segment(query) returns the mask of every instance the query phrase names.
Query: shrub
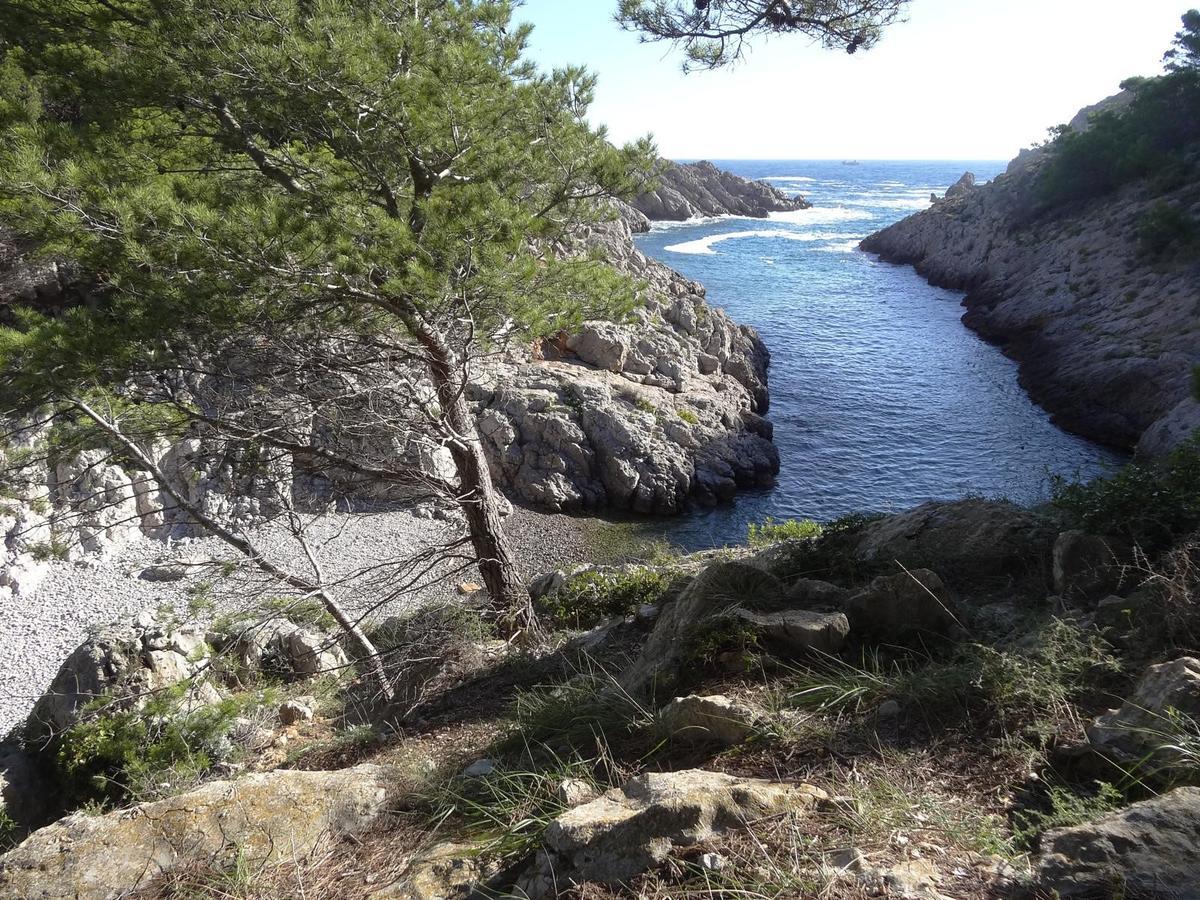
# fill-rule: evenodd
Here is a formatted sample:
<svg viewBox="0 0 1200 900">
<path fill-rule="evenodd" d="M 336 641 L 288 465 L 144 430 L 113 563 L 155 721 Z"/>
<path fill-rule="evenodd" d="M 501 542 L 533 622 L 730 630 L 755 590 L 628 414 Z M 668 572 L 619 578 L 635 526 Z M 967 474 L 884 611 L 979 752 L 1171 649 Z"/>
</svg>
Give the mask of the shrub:
<svg viewBox="0 0 1200 900">
<path fill-rule="evenodd" d="M 1170 205 L 1163 201 L 1159 201 L 1140 218 L 1137 228 L 1138 238 L 1144 250 L 1149 254 L 1160 256 L 1172 249 L 1179 250 L 1189 247 L 1195 243 L 1198 233 L 1197 222 L 1179 207 Z"/>
<path fill-rule="evenodd" d="M 538 611 L 554 625 L 565 627 L 590 627 L 605 619 L 633 614 L 641 605 L 658 603 L 669 588 L 672 580 L 668 574 L 651 568 L 638 568 L 625 572 L 605 572 L 597 570 L 588 570 L 571 577 L 562 588 L 538 601 Z"/>
<path fill-rule="evenodd" d="M 90 802 L 117 804 L 130 800 L 148 799 L 195 784 L 234 749 L 227 738 L 235 720 L 249 703 L 260 704 L 266 699 L 258 694 L 232 698 L 189 712 L 182 711 L 183 690 L 175 689 L 153 699 L 141 710 L 95 713 L 65 731 L 57 741 L 53 763 L 65 797 L 72 808 Z M 103 699 L 93 704 L 93 711 L 102 707 Z"/>
<path fill-rule="evenodd" d="M 696 425 L 700 422 L 698 415 L 694 412 L 688 409 L 679 409 L 678 414 L 679 418 L 690 425 Z"/>
<path fill-rule="evenodd" d="M 766 546 L 787 540 L 808 540 L 820 537 L 823 532 L 822 526 L 810 519 L 795 519 L 779 520 L 769 517 L 761 523 L 749 523 L 748 528 L 748 542 L 753 547 Z"/>
<path fill-rule="evenodd" d="M 1157 463 L 1132 462 L 1112 476 L 1098 479 L 1086 484 L 1072 483 L 1060 478 L 1054 481 L 1052 502 L 1067 514 L 1074 524 L 1090 532 L 1128 537 L 1150 554 L 1161 551 L 1200 527 L 1200 437 L 1194 437 L 1178 447 L 1165 459 Z"/>
<path fill-rule="evenodd" d="M 0 855 L 15 846 L 17 842 L 17 836 L 20 831 L 18 824 L 12 818 L 4 809 L 0 809 Z"/>
<path fill-rule="evenodd" d="M 1047 789 L 1039 807 L 1019 810 L 1013 814 L 1014 835 L 1019 845 L 1029 848 L 1035 847 L 1041 834 L 1051 829 L 1078 826 L 1089 822 L 1126 805 L 1126 799 L 1118 789 L 1109 783 L 1097 782 L 1090 791 L 1081 791 L 1065 784 L 1051 782 Z"/>
</svg>

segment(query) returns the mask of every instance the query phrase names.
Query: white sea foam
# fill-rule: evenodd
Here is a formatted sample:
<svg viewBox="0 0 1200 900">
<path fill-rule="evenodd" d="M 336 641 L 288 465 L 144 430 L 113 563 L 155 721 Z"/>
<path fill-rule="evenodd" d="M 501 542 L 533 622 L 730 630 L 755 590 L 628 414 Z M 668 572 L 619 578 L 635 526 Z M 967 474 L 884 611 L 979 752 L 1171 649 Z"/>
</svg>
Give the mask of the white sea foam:
<svg viewBox="0 0 1200 900">
<path fill-rule="evenodd" d="M 709 236 L 699 239 L 665 247 L 665 251 L 693 255 L 713 255 L 715 245 L 731 240 L 751 238 L 781 239 L 805 242 L 818 241 L 828 239 L 820 234 L 781 230 L 756 230 L 750 231 L 733 232 Z"/>
<path fill-rule="evenodd" d="M 870 218 L 870 214 L 864 210 L 860 209 L 841 207 L 816 207 L 811 209 L 782 212 L 773 212 L 769 214 L 770 220 L 784 222 L 791 224 L 806 225 L 829 224 L 838 222 Z"/>
<path fill-rule="evenodd" d="M 819 179 L 807 176 L 793 175 L 781 175 L 777 176 L 766 176 L 760 179 L 763 181 L 799 182 L 806 183 L 817 183 Z"/>
</svg>

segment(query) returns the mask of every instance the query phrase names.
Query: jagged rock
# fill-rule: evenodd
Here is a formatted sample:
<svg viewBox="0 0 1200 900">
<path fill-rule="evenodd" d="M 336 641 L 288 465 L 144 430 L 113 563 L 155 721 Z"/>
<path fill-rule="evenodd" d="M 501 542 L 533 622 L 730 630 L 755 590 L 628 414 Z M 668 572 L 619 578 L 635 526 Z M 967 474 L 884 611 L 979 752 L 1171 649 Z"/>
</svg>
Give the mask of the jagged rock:
<svg viewBox="0 0 1200 900">
<path fill-rule="evenodd" d="M 1150 453 L 1164 453 L 1191 434 L 1185 423 L 1200 424 L 1191 402 L 1191 374 L 1200 344 L 1200 318 L 1195 313 L 1195 269 L 1187 264 L 1164 266 L 1144 253 L 1138 230 L 1146 215 L 1161 202 L 1194 213 L 1200 203 L 1200 186 L 1191 178 L 1166 189 L 1152 177 L 1073 209 L 1044 210 L 1037 186 L 1046 151 L 1023 152 L 1002 176 L 930 207 L 865 239 L 861 246 L 891 262 L 911 264 L 935 285 L 966 291 L 964 322 L 1019 362 L 1022 386 L 1063 426 L 1097 440 Z M 1078 131 L 1097 109 L 1119 110 L 1131 96 L 1126 92 L 1080 112 L 1072 121 Z"/>
<path fill-rule="evenodd" d="M 1132 694 L 1120 707 L 1096 718 L 1087 729 L 1088 744 L 1106 757 L 1125 765 L 1137 763 L 1141 774 L 1163 774 L 1195 768 L 1195 760 L 1179 748 L 1180 729 L 1184 724 L 1180 717 L 1200 722 L 1200 658 L 1182 657 L 1173 661 L 1149 667 L 1143 674 Z"/>
<path fill-rule="evenodd" d="M 633 207 L 651 220 L 682 221 L 699 216 L 737 215 L 764 218 L 771 212 L 801 210 L 812 206 L 799 196 L 789 197 L 766 183 L 749 180 L 720 169 L 708 161 L 684 164 L 665 162 L 656 190 L 640 196 L 633 201 Z"/>
<path fill-rule="evenodd" d="M 570 777 L 562 780 L 556 787 L 555 793 L 559 801 L 568 808 L 572 808 L 594 800 L 600 792 L 590 783 L 580 778 Z"/>
<path fill-rule="evenodd" d="M 1050 831 L 1042 837 L 1037 872 L 1039 886 L 1064 898 L 1086 898 L 1115 896 L 1169 898 L 1173 900 L 1195 900 L 1200 897 L 1200 788 L 1179 788 L 1164 795 L 1131 806 L 1084 825 Z"/>
<path fill-rule="evenodd" d="M 956 183 L 949 188 L 945 194 L 945 199 L 950 200 L 964 195 L 968 193 L 976 187 L 976 179 L 974 174 L 970 172 L 965 172 Z"/>
<path fill-rule="evenodd" d="M 389 886 L 368 895 L 367 900 L 461 900 L 475 896 L 475 889 L 495 873 L 495 868 L 481 852 L 481 847 L 462 843 L 444 842 L 422 852 L 409 864 L 400 880 Z"/>
<path fill-rule="evenodd" d="M 1059 535 L 1053 547 L 1053 576 L 1055 592 L 1065 598 L 1094 602 L 1117 591 L 1121 587 L 1123 579 L 1123 567 L 1128 555 L 1119 541 L 1079 531 L 1068 531 Z"/>
<path fill-rule="evenodd" d="M 70 459 L 59 461 L 55 470 L 58 492 L 57 500 L 79 516 L 73 527 L 74 540 L 70 548 L 75 559 L 87 554 L 102 554 L 142 538 L 136 493 L 131 476 L 120 467 L 111 463 L 109 451 L 97 449 L 84 451 Z"/>
<path fill-rule="evenodd" d="M 186 794 L 101 815 L 75 813 L 30 835 L 22 844 L 0 858 L 0 895 L 28 900 L 106 900 L 134 890 L 160 874 L 197 861 L 221 866 L 237 860 L 255 867 L 303 858 L 327 839 L 353 835 L 371 826 L 386 812 L 395 774 L 377 766 L 362 765 L 334 772 L 284 771 L 246 776 L 235 781 L 210 783 Z"/>
<path fill-rule="evenodd" d="M 751 707 L 722 695 L 704 696 L 691 695 L 674 699 L 660 710 L 660 722 L 665 732 L 675 739 L 693 743 L 712 743 L 729 746 L 740 743 L 753 733 L 755 722 L 760 715 Z"/>
<path fill-rule="evenodd" d="M 689 654 L 695 630 L 715 617 L 728 619 L 735 608 L 749 609 L 776 606 L 787 590 L 778 579 L 759 568 L 739 562 L 727 562 L 710 565 L 694 578 L 675 600 L 666 604 L 638 657 L 622 676 L 622 683 L 631 693 L 642 694 L 655 690 L 661 697 L 672 696 L 671 692 L 683 679 L 689 664 Z"/>
<path fill-rule="evenodd" d="M 923 635 L 949 635 L 958 624 L 952 610 L 953 602 L 943 582 L 937 574 L 927 569 L 915 569 L 897 575 L 877 577 L 867 588 L 846 601 L 846 615 L 853 630 L 900 639 Z"/>
<path fill-rule="evenodd" d="M 231 644 L 239 672 L 243 677 L 262 671 L 284 677 L 307 677 L 321 674 L 342 672 L 349 666 L 349 659 L 334 638 L 319 632 L 302 627 L 285 618 L 276 617 L 252 624 L 226 640 Z"/>
<path fill-rule="evenodd" d="M 143 613 L 133 620 L 98 627 L 65 661 L 47 691 L 36 703 L 27 721 L 27 736 L 34 741 L 45 739 L 69 727 L 78 720 L 84 707 L 92 700 L 103 695 L 111 697 L 114 709 L 140 708 L 153 693 L 195 678 L 206 668 L 211 652 L 203 629 L 195 625 L 171 625 L 158 622 L 152 613 Z M 200 680 L 190 686 L 181 708 L 192 708 L 220 700 L 220 695 L 208 681 Z"/>
<path fill-rule="evenodd" d="M 1054 538 L 1054 530 L 1046 520 L 1029 510 L 1010 503 L 970 499 L 950 502 L 931 502 L 869 524 L 861 531 L 856 555 L 865 562 L 891 565 L 898 562 L 909 568 L 926 567 L 945 573 L 947 577 L 1016 576 L 1044 570 Z"/>
<path fill-rule="evenodd" d="M 848 589 L 821 580 L 802 578 L 792 582 L 784 599 L 784 604 L 791 608 L 812 609 L 839 609 L 851 593 Z"/>
<path fill-rule="evenodd" d="M 293 725 L 312 720 L 314 714 L 311 703 L 306 703 L 296 700 L 288 700 L 280 705 L 278 712 L 280 722 L 285 726 Z"/>
<path fill-rule="evenodd" d="M 825 653 L 836 653 L 849 635 L 850 627 L 846 614 L 839 612 L 819 612 L 800 609 L 791 609 L 763 612 L 739 608 L 732 613 L 742 623 L 751 626 L 759 635 L 764 645 L 790 654 L 798 654 L 813 650 Z"/>
<path fill-rule="evenodd" d="M 823 791 L 810 785 L 789 785 L 698 770 L 646 774 L 556 818 L 545 831 L 545 847 L 531 871 L 519 883 L 532 900 L 555 897 L 575 883 L 619 884 L 666 861 L 675 847 L 696 845 L 724 831 L 743 827 L 761 817 L 786 812 L 802 814 L 827 797 Z"/>
</svg>

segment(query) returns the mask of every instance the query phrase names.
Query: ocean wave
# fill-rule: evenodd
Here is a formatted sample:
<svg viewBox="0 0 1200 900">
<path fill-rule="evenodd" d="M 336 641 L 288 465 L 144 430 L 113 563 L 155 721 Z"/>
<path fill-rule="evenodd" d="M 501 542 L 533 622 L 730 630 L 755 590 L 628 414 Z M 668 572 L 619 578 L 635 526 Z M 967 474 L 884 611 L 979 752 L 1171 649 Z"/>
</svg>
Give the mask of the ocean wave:
<svg viewBox="0 0 1200 900">
<path fill-rule="evenodd" d="M 864 210 L 844 207 L 815 207 L 805 210 L 799 210 L 784 212 L 774 212 L 769 214 L 769 219 L 773 221 L 786 222 L 790 224 L 828 224 L 838 222 L 870 218 L 870 214 Z"/>
<path fill-rule="evenodd" d="M 806 183 L 817 183 L 819 179 L 807 176 L 793 175 L 779 175 L 775 176 L 765 176 L 758 180 L 767 181 L 790 181 Z"/>
<path fill-rule="evenodd" d="M 814 233 L 809 233 L 777 229 L 775 230 L 759 230 L 723 233 L 664 247 L 664 251 L 692 255 L 714 255 L 716 251 L 712 248 L 717 244 L 732 240 L 752 238 L 781 239 L 804 242 L 814 242 L 828 239 L 827 237 Z"/>
</svg>

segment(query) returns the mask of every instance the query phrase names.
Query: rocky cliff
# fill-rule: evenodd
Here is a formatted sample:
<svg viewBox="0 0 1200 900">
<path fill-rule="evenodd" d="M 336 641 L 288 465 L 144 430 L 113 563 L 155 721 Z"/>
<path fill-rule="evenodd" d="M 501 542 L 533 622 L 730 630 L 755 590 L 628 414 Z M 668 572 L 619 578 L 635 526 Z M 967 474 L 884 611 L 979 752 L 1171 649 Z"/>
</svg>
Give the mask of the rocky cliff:
<svg viewBox="0 0 1200 900">
<path fill-rule="evenodd" d="M 803 197 L 787 195 L 767 183 L 746 179 L 719 168 L 707 161 L 683 164 L 665 162 L 657 189 L 637 197 L 631 206 L 650 221 L 681 221 L 700 216 L 734 215 L 764 218 L 771 212 L 805 209 L 811 206 Z"/>
<path fill-rule="evenodd" d="M 1200 184 L 1189 182 L 1168 191 L 1144 181 L 1066 212 L 1040 208 L 1035 184 L 1046 160 L 1046 150 L 1023 151 L 991 184 L 961 186 L 926 209 L 866 239 L 861 246 L 888 261 L 912 265 L 934 284 L 966 291 L 964 322 L 1018 361 L 1022 386 L 1064 427 L 1105 443 L 1158 456 L 1200 426 L 1200 406 L 1191 396 L 1192 369 L 1200 360 L 1200 261 L 1193 257 L 1160 258 L 1147 253 L 1138 233 L 1150 212 L 1164 203 L 1186 215 L 1200 214 Z M 1120 108 L 1127 100 L 1122 93 L 1099 108 Z M 1072 121 L 1081 128 L 1087 116 Z"/>
</svg>

